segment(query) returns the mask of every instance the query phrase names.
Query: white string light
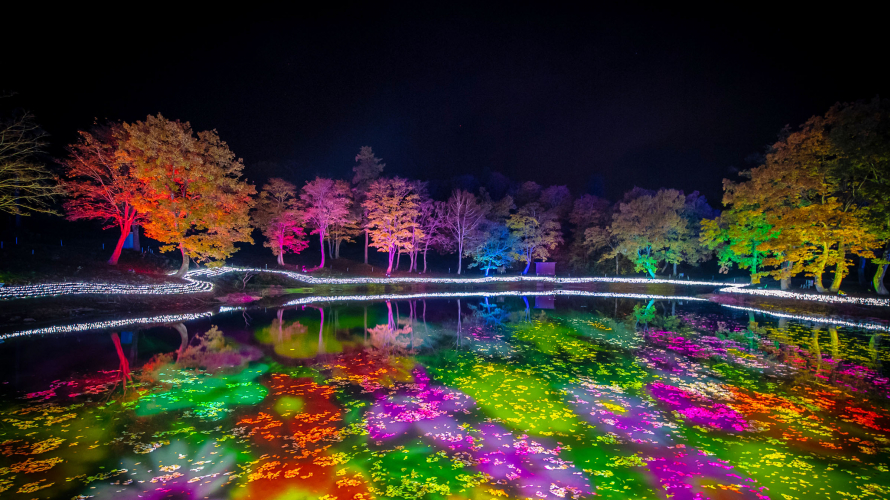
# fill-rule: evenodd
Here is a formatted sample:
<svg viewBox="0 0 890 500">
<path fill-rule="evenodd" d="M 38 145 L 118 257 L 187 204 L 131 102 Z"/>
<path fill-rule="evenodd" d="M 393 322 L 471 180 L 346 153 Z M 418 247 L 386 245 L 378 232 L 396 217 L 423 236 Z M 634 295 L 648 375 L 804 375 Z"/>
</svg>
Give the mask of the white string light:
<svg viewBox="0 0 890 500">
<path fill-rule="evenodd" d="M 452 298 L 479 297 L 524 296 L 571 296 L 605 298 L 626 298 L 646 300 L 674 300 L 705 301 L 709 300 L 705 298 L 686 296 L 675 296 L 623 293 L 592 292 L 577 290 L 551 290 L 549 291 L 505 291 L 483 292 L 478 291 L 470 292 L 435 292 L 396 294 L 364 295 L 321 296 L 303 297 L 285 303 L 284 307 L 310 304 L 320 302 L 361 301 L 394 300 Z"/>
<path fill-rule="evenodd" d="M 743 288 L 735 286 L 720 289 L 719 291 L 723 293 L 731 293 L 753 295 L 819 302 L 834 304 L 850 304 L 872 306 L 881 306 L 885 307 L 890 306 L 890 299 L 875 298 L 867 297 L 854 297 L 835 295 L 825 295 L 807 294 L 778 290 L 771 290 L 748 288 Z"/>
<path fill-rule="evenodd" d="M 807 321 L 868 330 L 879 331 L 890 331 L 890 326 L 874 322 L 857 322 L 827 317 L 799 315 L 772 311 L 749 307 L 721 304 L 722 306 L 734 309 L 753 312 L 799 321 Z"/>
<path fill-rule="evenodd" d="M 355 277 L 349 278 L 325 278 L 289 271 L 252 268 L 219 267 L 190 271 L 185 276 L 186 284 L 127 285 L 96 283 L 69 283 L 26 285 L 0 288 L 0 300 L 67 295 L 93 294 L 122 295 L 138 294 L 147 295 L 165 295 L 210 292 L 214 286 L 211 282 L 202 280 L 233 272 L 260 272 L 280 274 L 301 282 L 313 285 L 395 285 L 404 284 L 461 285 L 477 285 L 511 283 L 524 283 L 564 285 L 599 283 L 653 284 L 664 284 L 694 286 L 721 286 L 720 292 L 794 299 L 835 304 L 851 304 L 890 307 L 890 299 L 806 294 L 785 291 L 745 288 L 749 284 L 729 284 L 711 281 L 691 281 L 660 279 L 605 277 L 577 277 L 571 278 L 559 277 L 525 276 L 465 278 L 437 278 L 415 277 L 380 278 Z"/>
<path fill-rule="evenodd" d="M 199 279 L 210 278 L 231 272 L 264 272 L 280 274 L 301 282 L 316 285 L 423 284 L 450 284 L 546 283 L 557 284 L 614 283 L 649 284 L 670 284 L 700 286 L 725 286 L 725 283 L 716 282 L 634 278 L 606 278 L 592 277 L 572 278 L 540 277 L 536 276 L 464 278 L 423 278 L 419 277 L 383 278 L 322 278 L 295 272 L 254 268 L 219 267 L 190 271 L 185 276 L 186 284 L 133 285 L 98 283 L 70 283 L 42 284 L 6 287 L 0 288 L 0 300 L 67 295 L 98 294 L 117 295 L 141 294 L 146 295 L 161 295 L 199 293 L 213 291 L 213 283 Z"/>
<path fill-rule="evenodd" d="M 211 312 L 205 312 L 203 313 L 194 313 L 175 315 L 162 315 L 150 317 L 103 321 L 55 326 L 26 330 L 0 335 L 0 340 L 5 340 L 10 338 L 41 334 L 54 334 L 78 332 L 83 331 L 116 328 L 133 325 L 161 324 L 176 323 L 198 319 L 204 317 L 210 317 L 214 314 Z"/>
</svg>

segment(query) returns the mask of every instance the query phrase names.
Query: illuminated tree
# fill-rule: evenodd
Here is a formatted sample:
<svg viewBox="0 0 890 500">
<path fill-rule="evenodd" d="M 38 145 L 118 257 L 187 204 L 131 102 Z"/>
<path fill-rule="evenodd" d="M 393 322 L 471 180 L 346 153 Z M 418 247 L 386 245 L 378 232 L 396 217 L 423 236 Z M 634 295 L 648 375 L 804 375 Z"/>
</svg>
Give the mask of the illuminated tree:
<svg viewBox="0 0 890 500">
<path fill-rule="evenodd" d="M 428 241 L 433 234 L 433 232 L 428 231 L 428 226 L 437 222 L 431 219 L 435 216 L 434 207 L 434 203 L 429 197 L 427 191 L 427 182 L 413 181 L 413 190 L 418 196 L 418 209 L 414 212 L 410 221 L 411 241 L 410 247 L 411 249 L 408 253 L 410 260 L 408 272 L 417 271 L 418 260 L 417 258 L 421 248 L 428 248 Z"/>
<path fill-rule="evenodd" d="M 862 196 L 865 184 L 874 178 L 869 169 L 848 165 L 847 158 L 862 154 L 858 151 L 846 152 L 840 145 L 843 141 L 831 138 L 842 125 L 837 106 L 824 115 L 812 117 L 796 130 L 785 130 L 779 140 L 769 150 L 764 164 L 743 174 L 750 179 L 740 185 L 726 181 L 724 203 L 742 217 L 761 220 L 772 228 L 773 235 L 758 246 L 764 257 L 764 266 L 772 268 L 758 272 L 781 280 L 783 288 L 787 288 L 791 277 L 801 272 L 813 277 L 818 292 L 827 291 L 821 281 L 827 267 L 835 266 L 834 278 L 828 291 L 837 292 L 849 266 L 848 254 L 852 253 L 867 258 L 874 256 L 870 249 L 877 244 L 876 237 L 881 231 L 869 223 L 868 210 L 869 200 Z M 859 135 L 869 135 L 860 131 Z"/>
<path fill-rule="evenodd" d="M 883 281 L 890 263 L 890 100 L 876 97 L 871 100 L 833 106 L 826 115 L 832 122 L 829 138 L 837 153 L 837 159 L 827 173 L 830 183 L 839 187 L 840 198 L 844 204 L 855 204 L 859 217 L 868 228 L 869 232 L 876 240 L 876 247 L 883 243 L 883 251 L 873 262 L 879 265 L 872 281 L 875 290 L 882 295 L 890 294 Z"/>
<path fill-rule="evenodd" d="M 625 202 L 619 203 L 610 228 L 610 234 L 617 239 L 617 246 L 608 256 L 613 257 L 617 254 L 622 254 L 634 263 L 636 272 L 643 271 L 654 278 L 659 262 L 667 258 L 672 245 L 686 226 L 686 220 L 681 216 L 685 203 L 685 198 L 680 191 L 669 189 L 662 189 L 656 193 L 634 190 L 626 195 Z"/>
<path fill-rule="evenodd" d="M 423 273 L 427 273 L 427 254 L 430 247 L 439 245 L 448 237 L 443 232 L 443 227 L 445 222 L 444 218 L 446 211 L 444 203 L 430 199 L 426 199 L 421 202 L 417 222 L 420 229 L 423 234 L 422 244 L 423 248 L 423 258 L 424 266 Z M 416 257 L 415 262 L 414 269 L 417 270 Z"/>
<path fill-rule="evenodd" d="M 670 231 L 664 256 L 666 263 L 673 265 L 672 276 L 677 276 L 677 265 L 681 263 L 696 265 L 710 259 L 713 254 L 712 250 L 700 242 L 701 220 L 706 219 L 713 219 L 717 214 L 707 203 L 704 197 L 696 191 L 686 197 L 684 205 L 680 212 L 682 222 Z"/>
<path fill-rule="evenodd" d="M 123 124 L 125 139 L 121 144 L 123 159 L 134 166 L 136 176 L 144 185 L 143 195 L 133 199 L 136 209 L 148 217 L 144 226 L 146 235 L 164 243 L 160 251 L 180 250 L 183 260 L 177 276 L 183 276 L 188 270 L 190 258 L 216 267 L 236 251 L 235 242 L 252 243 L 249 211 L 254 203 L 255 188 L 241 179 L 243 164 L 214 131 L 193 132 L 190 123 L 168 120 L 159 114 L 133 124 Z"/>
<path fill-rule="evenodd" d="M 462 273 L 462 259 L 465 253 L 465 248 L 484 218 L 488 210 L 486 206 L 480 203 L 476 196 L 466 190 L 455 190 L 445 204 L 444 229 L 449 232 L 456 247 L 458 255 L 458 262 L 457 275 Z"/>
<path fill-rule="evenodd" d="M 351 219 L 350 209 L 352 205 L 352 195 L 348 184 L 344 181 L 317 177 L 312 181 L 308 181 L 303 188 L 300 196 L 304 207 L 304 221 L 313 228 L 311 234 L 318 234 L 321 253 L 321 261 L 318 268 L 323 268 L 325 263 L 325 239 L 330 227 L 337 225 L 344 225 L 350 223 Z"/>
<path fill-rule="evenodd" d="M 495 269 L 510 263 L 514 260 L 516 240 L 506 225 L 502 223 L 497 223 L 490 226 L 481 236 L 477 244 L 469 252 L 475 261 L 467 266 L 470 267 L 479 267 L 485 270 L 485 275 L 488 276 L 491 269 Z"/>
<path fill-rule="evenodd" d="M 284 265 L 284 254 L 288 252 L 299 253 L 308 246 L 302 226 L 302 215 L 298 208 L 298 200 L 296 192 L 296 186 L 280 178 L 273 178 L 263 187 L 252 215 L 255 226 L 260 229 L 265 237 L 264 246 L 271 249 L 279 265 Z"/>
<path fill-rule="evenodd" d="M 606 245 L 600 245 L 599 241 L 605 242 L 608 238 L 602 239 L 597 236 L 601 231 L 592 232 L 591 245 L 586 244 L 586 233 L 588 229 L 595 228 L 599 230 L 604 229 L 611 220 L 610 204 L 607 200 L 586 194 L 575 200 L 568 218 L 574 237 L 569 249 L 569 264 L 575 271 L 588 271 L 592 270 L 591 262 L 600 259 L 591 259 L 591 254 L 601 250 Z"/>
<path fill-rule="evenodd" d="M 68 157 L 60 162 L 65 167 L 65 179 L 59 183 L 70 199 L 64 204 L 68 220 L 99 219 L 107 226 L 103 229 L 117 227 L 121 233 L 108 263 L 112 265 L 117 265 L 124 244 L 134 224 L 142 224 L 146 217 L 135 209 L 134 199 L 143 197 L 143 184 L 134 174 L 134 167 L 119 150 L 119 144 L 123 130 L 119 124 L 109 124 L 101 127 L 95 127 L 92 132 L 80 132 L 80 141 L 67 147 Z"/>
<path fill-rule="evenodd" d="M 352 182 L 354 193 L 355 205 L 359 207 L 363 207 L 368 188 L 372 182 L 378 178 L 385 168 L 385 163 L 380 159 L 375 156 L 371 147 L 365 146 L 360 148 L 360 153 L 355 157 L 356 165 L 352 168 L 355 173 Z M 361 219 L 359 223 L 364 229 L 365 236 L 364 251 L 364 263 L 368 265 L 369 232 L 367 228 L 367 212 L 363 209 Z"/>
<path fill-rule="evenodd" d="M 527 274 L 531 264 L 536 259 L 540 259 L 545 262 L 551 253 L 562 241 L 561 227 L 553 212 L 543 210 L 538 203 L 532 202 L 524 206 L 507 218 L 506 223 L 516 241 L 513 255 L 515 260 L 525 261 L 526 265 L 522 274 Z"/>
<path fill-rule="evenodd" d="M 413 227 L 413 223 L 416 219 L 420 204 L 419 194 L 415 192 L 415 184 L 403 178 L 396 177 L 391 179 L 378 179 L 370 184 L 363 206 L 366 210 L 368 219 L 367 226 L 371 240 L 371 245 L 380 251 L 388 253 L 388 262 L 387 275 L 391 274 L 395 257 L 398 252 L 405 251 L 411 252 L 413 248 L 411 244 L 412 238 L 416 237 L 419 230 Z"/>
<path fill-rule="evenodd" d="M 362 216 L 361 210 L 356 211 L 354 205 L 351 205 L 348 217 L 333 224 L 328 228 L 327 238 L 329 245 L 329 254 L 335 259 L 340 259 L 340 247 L 343 242 L 352 243 L 356 240 L 354 238 L 363 232 L 359 224 Z"/>
<path fill-rule="evenodd" d="M 31 212 L 55 214 L 51 207 L 52 199 L 60 193 L 53 176 L 44 165 L 37 162 L 35 157 L 42 152 L 46 144 L 46 134 L 34 123 L 33 116 L 26 113 L 0 123 L 0 211 L 17 215 L 27 215 Z"/>
<path fill-rule="evenodd" d="M 777 231 L 773 231 L 773 226 L 768 223 L 763 215 L 753 211 L 729 209 L 714 219 L 703 219 L 701 222 L 702 230 L 699 238 L 703 245 L 715 251 L 722 273 L 726 273 L 731 265 L 735 264 L 744 269 L 750 269 L 752 283 L 758 283 L 763 274 L 760 269 L 766 253 L 762 246 L 764 242 L 777 236 Z"/>
<path fill-rule="evenodd" d="M 567 186 L 550 186 L 543 190 L 538 201 L 545 210 L 552 212 L 559 221 L 564 221 L 573 208 L 573 198 Z"/>
</svg>

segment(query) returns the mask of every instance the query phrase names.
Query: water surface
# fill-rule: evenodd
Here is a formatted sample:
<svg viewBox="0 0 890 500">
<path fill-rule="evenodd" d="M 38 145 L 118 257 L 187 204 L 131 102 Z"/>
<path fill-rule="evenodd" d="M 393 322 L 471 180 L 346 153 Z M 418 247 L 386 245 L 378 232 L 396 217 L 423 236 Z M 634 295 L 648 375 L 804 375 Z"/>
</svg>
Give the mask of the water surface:
<svg viewBox="0 0 890 500">
<path fill-rule="evenodd" d="M 0 494 L 4 499 L 61 498 L 365 499 L 374 498 L 488 499 L 492 498 L 779 499 L 873 499 L 890 497 L 888 383 L 882 368 L 888 353 L 883 327 L 858 328 L 794 321 L 699 302 L 535 296 L 327 303 L 231 311 L 183 324 L 13 338 L 0 345 L 3 394 L 0 403 Z"/>
</svg>

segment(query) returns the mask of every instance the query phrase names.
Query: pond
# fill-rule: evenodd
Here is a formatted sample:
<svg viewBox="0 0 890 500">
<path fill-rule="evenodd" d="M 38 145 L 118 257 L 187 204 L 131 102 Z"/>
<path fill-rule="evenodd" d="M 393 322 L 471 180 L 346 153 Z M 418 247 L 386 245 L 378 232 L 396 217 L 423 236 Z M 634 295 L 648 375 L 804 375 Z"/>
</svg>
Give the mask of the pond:
<svg viewBox="0 0 890 500">
<path fill-rule="evenodd" d="M 888 382 L 882 368 L 889 354 L 882 324 L 812 323 L 682 298 L 491 296 L 318 302 L 296 300 L 279 308 L 227 309 L 181 323 L 9 337 L 0 345 L 0 495 L 5 499 L 62 498 L 362 499 L 379 498 L 482 499 L 558 498 L 667 499 L 873 499 L 890 497 Z"/>
</svg>

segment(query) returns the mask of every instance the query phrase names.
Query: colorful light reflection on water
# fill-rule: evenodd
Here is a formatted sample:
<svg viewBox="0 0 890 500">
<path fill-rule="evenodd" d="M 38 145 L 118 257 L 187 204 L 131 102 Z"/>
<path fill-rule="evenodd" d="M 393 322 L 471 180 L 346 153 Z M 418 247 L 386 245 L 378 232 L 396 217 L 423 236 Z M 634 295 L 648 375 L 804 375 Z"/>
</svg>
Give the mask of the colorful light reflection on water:
<svg viewBox="0 0 890 500">
<path fill-rule="evenodd" d="M 231 312 L 170 328 L 11 340 L 0 347 L 1 360 L 10 376 L 0 410 L 0 489 L 3 499 L 61 498 L 368 499 L 372 498 L 507 499 L 607 498 L 672 499 L 873 499 L 890 497 L 888 381 L 882 370 L 888 355 L 882 332 L 787 322 L 704 304 L 625 300 L 559 299 L 554 310 L 546 300 L 538 310 L 521 298 L 473 298 L 458 300 L 408 300 Z"/>
</svg>

